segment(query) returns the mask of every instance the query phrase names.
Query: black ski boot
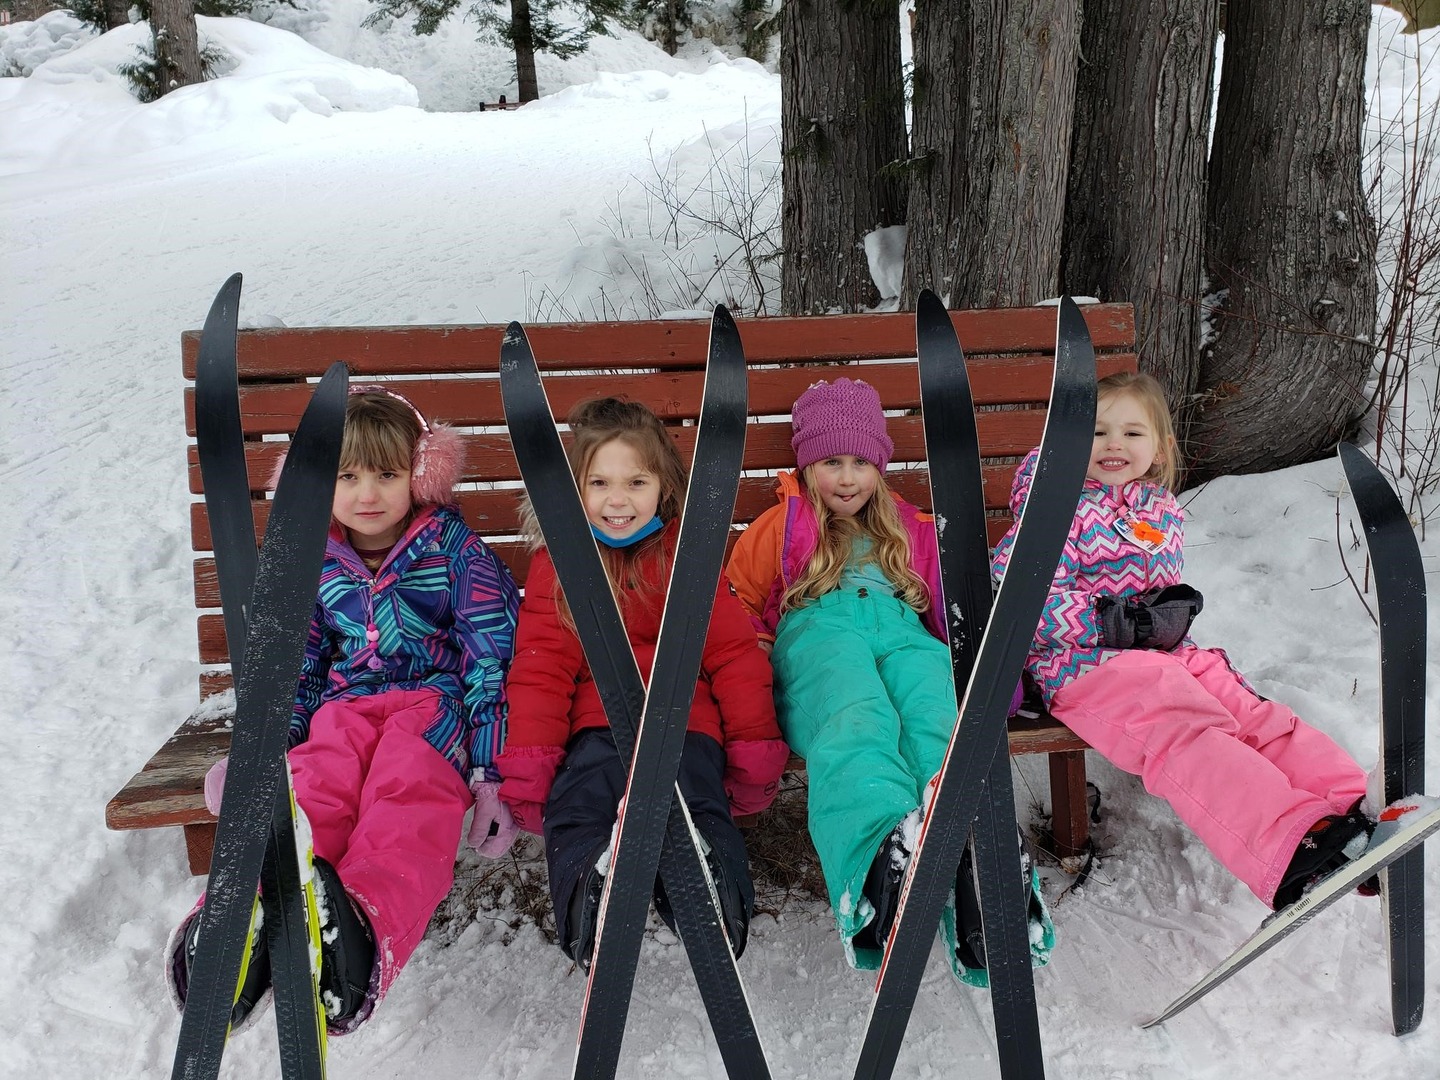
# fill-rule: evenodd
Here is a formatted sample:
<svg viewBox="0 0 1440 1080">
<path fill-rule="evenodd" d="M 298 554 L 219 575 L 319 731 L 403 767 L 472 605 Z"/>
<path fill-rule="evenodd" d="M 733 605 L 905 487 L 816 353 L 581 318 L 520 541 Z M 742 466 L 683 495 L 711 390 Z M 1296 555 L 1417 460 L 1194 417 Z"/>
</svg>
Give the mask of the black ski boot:
<svg viewBox="0 0 1440 1080">
<path fill-rule="evenodd" d="M 965 846 L 957 872 L 955 885 L 956 939 L 956 956 L 965 967 L 972 969 L 986 969 L 986 957 L 983 924 L 975 867 L 972 838 Z M 1018 836 L 1021 875 L 1019 881 L 1027 913 L 1027 919 L 1032 928 L 1044 918 L 1044 911 L 1033 887 L 1034 854 L 1024 832 L 1020 829 Z"/>
<path fill-rule="evenodd" d="M 321 919 L 321 963 L 320 990 L 329 1026 L 343 1026 L 355 1018 L 367 1001 L 375 958 L 375 944 L 371 928 L 367 920 L 347 894 L 336 869 L 323 859 L 316 856 L 313 861 Z"/>
<path fill-rule="evenodd" d="M 1299 900 L 1310 885 L 1362 853 L 1375 824 L 1358 811 L 1358 804 L 1344 815 L 1327 815 L 1314 824 L 1302 839 L 1275 893 L 1273 907 L 1278 910 Z"/>
<path fill-rule="evenodd" d="M 733 955 L 738 959 L 743 954 L 748 938 L 748 929 L 751 915 L 739 886 L 727 872 L 708 841 L 701 835 L 700 840 L 709 874 L 718 897 L 726 934 Z M 657 876 L 653 897 L 656 912 L 669 929 L 679 935 L 673 913 L 662 882 Z"/>
<path fill-rule="evenodd" d="M 912 835 L 919 821 L 920 812 L 917 808 L 901 820 L 881 844 L 867 873 L 862 892 L 875 911 L 875 918 L 854 937 L 855 946 L 884 950 L 897 913 L 901 888 L 912 853 L 907 836 Z"/>
<path fill-rule="evenodd" d="M 239 1030 L 271 985 L 271 968 L 265 931 L 262 923 L 254 928 L 250 944 L 250 951 L 239 990 L 232 1009 L 230 1027 L 232 1031 Z M 183 936 L 183 957 L 172 959 L 172 976 L 176 995 L 182 1003 L 186 997 L 198 941 L 203 912 L 197 910 L 185 929 Z"/>
<path fill-rule="evenodd" d="M 570 900 L 568 910 L 569 940 L 562 942 L 563 951 L 585 971 L 589 970 L 593 957 L 599 906 L 606 878 L 593 864 L 576 886 Z"/>
</svg>

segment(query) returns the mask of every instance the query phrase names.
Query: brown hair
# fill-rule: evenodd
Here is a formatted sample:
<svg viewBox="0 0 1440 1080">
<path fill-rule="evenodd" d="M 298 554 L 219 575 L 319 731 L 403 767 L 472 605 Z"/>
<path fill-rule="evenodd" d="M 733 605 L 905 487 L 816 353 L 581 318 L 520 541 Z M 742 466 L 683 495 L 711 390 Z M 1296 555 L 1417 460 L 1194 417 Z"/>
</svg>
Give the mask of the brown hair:
<svg viewBox="0 0 1440 1080">
<path fill-rule="evenodd" d="M 897 589 L 897 596 L 918 612 L 925 612 L 932 602 L 926 584 L 910 567 L 911 555 L 909 537 L 883 473 L 879 474 L 874 492 L 861 510 L 851 517 L 835 516 L 822 501 L 811 479 L 812 464 L 800 472 L 801 486 L 817 518 L 819 538 L 816 549 L 802 572 L 785 592 L 781 602 L 782 613 L 824 595 L 837 587 L 851 554 L 854 538 L 861 534 L 869 535 L 873 545 L 866 559 L 875 563 Z"/>
<path fill-rule="evenodd" d="M 572 434 L 566 452 L 573 477 L 580 488 L 598 449 L 617 439 L 633 449 L 645 469 L 656 476 L 661 491 L 656 515 L 667 524 L 679 518 L 688 481 L 686 470 L 672 437 L 653 411 L 643 404 L 612 397 L 581 402 L 566 418 Z M 606 570 L 624 613 L 629 594 L 654 592 L 662 575 L 651 568 L 664 560 L 662 533 L 658 533 L 627 548 L 600 547 Z M 522 529 L 533 551 L 545 545 L 528 493 L 521 503 Z M 573 629 L 573 623 L 557 579 L 555 600 L 563 623 Z"/>
<path fill-rule="evenodd" d="M 409 405 L 381 391 L 352 393 L 348 398 L 340 458 L 341 468 L 407 471 L 411 469 L 415 447 L 422 434 L 420 423 Z"/>
<path fill-rule="evenodd" d="M 1127 394 L 1137 401 L 1148 415 L 1157 446 L 1156 458 L 1143 478 L 1172 491 L 1183 467 L 1169 406 L 1160 383 L 1150 375 L 1142 373 L 1120 372 L 1101 379 L 1097 384 L 1097 406 L 1106 399 Z"/>
</svg>

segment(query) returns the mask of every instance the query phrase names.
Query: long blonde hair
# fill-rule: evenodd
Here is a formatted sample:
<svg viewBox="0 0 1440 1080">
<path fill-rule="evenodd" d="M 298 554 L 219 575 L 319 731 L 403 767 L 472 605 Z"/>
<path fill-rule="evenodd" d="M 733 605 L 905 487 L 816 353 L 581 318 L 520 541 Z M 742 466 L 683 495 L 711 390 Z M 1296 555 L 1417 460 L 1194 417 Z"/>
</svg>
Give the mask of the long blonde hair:
<svg viewBox="0 0 1440 1080">
<path fill-rule="evenodd" d="M 881 473 L 871 497 L 857 514 L 846 517 L 833 514 L 823 502 L 813 481 L 811 464 L 800 472 L 801 487 L 818 521 L 818 544 L 803 571 L 786 590 L 781 601 L 781 613 L 800 606 L 836 589 L 851 555 L 854 538 L 867 535 L 873 544 L 865 560 L 875 563 L 896 588 L 896 596 L 919 613 L 928 610 L 932 600 L 925 582 L 910 568 L 911 554 L 909 537 L 893 496 Z"/>
<path fill-rule="evenodd" d="M 1169 406 L 1160 383 L 1150 375 L 1142 373 L 1120 372 L 1101 379 L 1097 384 L 1097 405 L 1110 398 L 1125 395 L 1132 397 L 1146 411 L 1157 445 L 1157 457 L 1143 478 L 1172 492 L 1183 467 Z"/>
<path fill-rule="evenodd" d="M 656 476 L 661 491 L 656 515 L 667 524 L 679 518 L 688 481 L 687 474 L 674 440 L 654 412 L 640 403 L 609 397 L 579 403 L 566 418 L 572 434 L 566 453 L 574 479 L 580 488 L 599 448 L 618 439 L 633 449 L 645 469 Z M 600 547 L 606 571 L 624 613 L 632 600 L 656 593 L 664 587 L 658 567 L 665 559 L 662 531 L 627 548 Z M 521 527 L 533 552 L 545 544 L 528 492 L 521 502 Z M 554 597 L 562 623 L 573 630 L 575 625 L 557 578 Z"/>
</svg>

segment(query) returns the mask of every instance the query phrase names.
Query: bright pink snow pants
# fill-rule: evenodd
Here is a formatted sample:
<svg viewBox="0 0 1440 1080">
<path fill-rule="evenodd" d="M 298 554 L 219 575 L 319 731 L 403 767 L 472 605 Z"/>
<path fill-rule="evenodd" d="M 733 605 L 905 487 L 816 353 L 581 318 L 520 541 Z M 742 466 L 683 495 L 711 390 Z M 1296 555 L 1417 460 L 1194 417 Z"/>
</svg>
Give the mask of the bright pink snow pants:
<svg viewBox="0 0 1440 1080">
<path fill-rule="evenodd" d="M 1146 790 L 1165 799 L 1212 853 L 1263 901 L 1269 905 L 1304 833 L 1324 815 L 1347 812 L 1365 792 L 1366 774 L 1344 750 L 1279 703 L 1262 699 L 1246 687 L 1219 650 L 1186 647 L 1172 653 L 1136 649 L 1124 651 L 1059 690 L 1050 704 L 1050 712 L 1117 767 L 1142 777 Z"/>
<path fill-rule="evenodd" d="M 289 752 L 296 800 L 310 820 L 315 853 L 334 865 L 347 891 L 365 910 L 375 935 L 379 979 L 372 978 L 373 1001 L 361 1013 L 366 1014 L 383 995 L 419 943 L 436 908 L 451 888 L 463 819 L 474 799 L 456 770 L 423 736 L 437 716 L 441 696 L 435 691 L 392 691 L 371 696 L 336 700 L 322 705 L 313 716 L 309 740 Z"/>
</svg>

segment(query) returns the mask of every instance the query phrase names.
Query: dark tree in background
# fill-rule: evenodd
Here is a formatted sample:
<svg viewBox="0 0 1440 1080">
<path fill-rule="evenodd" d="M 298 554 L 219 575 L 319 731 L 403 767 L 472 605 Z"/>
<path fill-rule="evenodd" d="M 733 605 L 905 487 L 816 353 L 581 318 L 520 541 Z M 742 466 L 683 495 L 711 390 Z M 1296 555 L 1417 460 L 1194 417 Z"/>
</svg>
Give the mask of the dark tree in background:
<svg viewBox="0 0 1440 1080">
<path fill-rule="evenodd" d="M 1080 0 L 917 0 L 914 27 L 913 124 L 908 211 L 905 302 L 910 307 L 921 288 L 933 288 L 952 308 L 1026 305 L 1056 294 L 1059 282 L 1061 237 L 1074 100 Z"/>
<path fill-rule="evenodd" d="M 788 313 L 851 312 L 876 304 L 880 298 L 872 280 L 862 242 L 866 232 L 905 222 L 904 185 L 898 170 L 906 155 L 898 11 L 892 0 L 786 0 L 781 16 L 783 239 L 782 307 Z"/>
<path fill-rule="evenodd" d="M 470 0 L 469 6 L 462 9 L 462 0 L 377 0 L 376 8 L 364 23 L 372 26 L 390 19 L 414 15 L 416 35 L 432 35 L 441 23 L 458 10 L 476 22 L 479 36 L 507 44 L 515 51 L 518 101 L 535 101 L 539 96 L 535 62 L 536 53 L 548 52 L 564 60 L 586 51 L 591 36 L 608 33 L 606 20 L 622 16 L 627 11 L 627 0 L 499 0 Z M 565 14 L 582 17 L 579 25 L 573 25 L 563 18 Z"/>
<path fill-rule="evenodd" d="M 1142 367 L 1162 383 L 1184 433 L 1188 403 L 1199 376 L 1206 163 L 1219 0 L 1085 0 L 1065 216 L 1062 286 L 1066 293 L 1134 303 L 1138 348 Z"/>
<path fill-rule="evenodd" d="M 158 95 L 162 95 L 180 87 L 204 82 L 204 73 L 200 53 L 193 0 L 149 0 L 149 17 L 153 35 Z"/>
<path fill-rule="evenodd" d="M 1226 290 L 1215 316 L 1217 335 L 1202 361 L 1198 407 L 1187 444 L 1196 480 L 1223 473 L 1264 471 L 1312 460 L 1352 433 L 1367 403 L 1364 388 L 1374 350 L 1367 342 L 1376 321 L 1376 234 L 1360 179 L 1366 44 L 1370 17 L 1369 0 L 1330 0 L 1317 4 L 1278 4 L 1255 0 L 1228 0 L 1222 77 L 1209 172 L 1207 258 L 1212 289 Z"/>
</svg>

